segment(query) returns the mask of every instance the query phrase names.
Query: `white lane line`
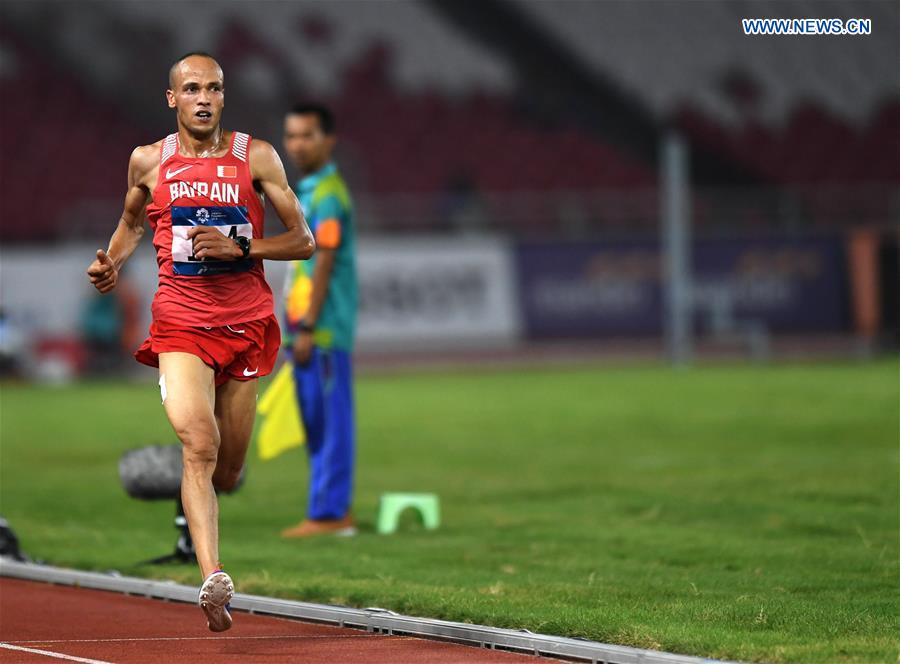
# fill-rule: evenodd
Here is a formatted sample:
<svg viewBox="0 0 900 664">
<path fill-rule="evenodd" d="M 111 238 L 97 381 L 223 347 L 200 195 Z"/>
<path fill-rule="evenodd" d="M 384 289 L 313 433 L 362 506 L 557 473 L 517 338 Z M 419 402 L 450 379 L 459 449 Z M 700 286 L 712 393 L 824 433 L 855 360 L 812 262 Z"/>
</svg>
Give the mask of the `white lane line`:
<svg viewBox="0 0 900 664">
<path fill-rule="evenodd" d="M 146 637 L 124 638 L 89 639 L 31 640 L 15 640 L 10 643 L 41 644 L 93 643 L 136 642 L 158 641 L 219 640 L 249 640 L 272 639 L 293 639 L 297 640 L 310 639 L 347 639 L 385 637 L 389 635 L 369 633 L 356 635 L 277 635 L 269 636 L 265 635 L 247 636 L 214 636 L 192 637 Z M 414 637 L 402 636 L 391 636 L 392 639 L 414 639 Z"/>
<path fill-rule="evenodd" d="M 0 648 L 31 653 L 64 660 L 89 664 L 113 664 L 102 660 L 88 659 L 45 650 L 35 649 L 16 646 L 6 643 L 0 642 Z"/>
</svg>

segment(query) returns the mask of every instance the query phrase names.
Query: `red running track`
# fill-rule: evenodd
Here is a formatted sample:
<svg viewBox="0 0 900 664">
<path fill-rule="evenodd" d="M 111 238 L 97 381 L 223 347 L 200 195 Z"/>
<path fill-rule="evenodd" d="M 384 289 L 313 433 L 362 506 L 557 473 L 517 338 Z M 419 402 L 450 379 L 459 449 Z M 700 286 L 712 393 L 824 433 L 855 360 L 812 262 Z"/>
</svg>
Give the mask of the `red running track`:
<svg viewBox="0 0 900 664">
<path fill-rule="evenodd" d="M 310 664 L 361 662 L 368 664 L 470 664 L 474 663 L 497 664 L 536 663 L 536 657 L 408 637 L 378 635 L 356 630 L 238 612 L 234 613 L 234 628 L 219 635 L 208 632 L 204 615 L 197 606 L 94 590 L 88 590 L 0 577 L 0 662 L 31 664 L 68 661 L 109 662 L 128 664 L 187 662 L 198 664 L 214 663 L 295 662 Z"/>
</svg>

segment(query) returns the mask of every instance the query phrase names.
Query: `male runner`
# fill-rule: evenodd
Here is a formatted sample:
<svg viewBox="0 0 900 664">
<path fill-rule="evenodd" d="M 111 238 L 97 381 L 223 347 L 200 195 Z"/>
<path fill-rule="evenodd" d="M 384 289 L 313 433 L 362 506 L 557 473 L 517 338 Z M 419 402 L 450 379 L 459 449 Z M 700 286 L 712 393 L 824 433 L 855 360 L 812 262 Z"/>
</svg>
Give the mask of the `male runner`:
<svg viewBox="0 0 900 664">
<path fill-rule="evenodd" d="M 315 104 L 296 105 L 286 116 L 284 123 L 284 146 L 289 156 L 304 176 L 297 185 L 297 193 L 316 238 L 317 250 L 314 260 L 290 264 L 285 310 L 298 400 L 306 433 L 310 468 L 309 494 L 306 520 L 281 532 L 284 537 L 305 537 L 326 534 L 353 535 L 355 527 L 350 511 L 352 492 L 355 441 L 351 361 L 357 310 L 357 290 L 353 209 L 348 190 L 331 156 L 335 144 L 334 119 L 329 108 Z"/>
<path fill-rule="evenodd" d="M 220 127 L 224 98 L 223 72 L 209 54 L 195 52 L 178 59 L 169 72 L 168 106 L 176 110 L 178 131 L 155 144 L 136 148 L 130 158 L 124 210 L 106 251 L 100 250 L 87 271 L 91 282 L 103 294 L 116 287 L 119 270 L 136 248 L 144 232 L 143 218 L 150 220 L 159 268 L 159 286 L 152 305 L 150 336 L 135 354 L 139 362 L 159 367 L 161 397 L 168 419 L 183 444 L 182 500 L 203 579 L 198 600 L 207 617 L 210 631 L 227 631 L 232 622 L 228 604 L 234 593 L 232 579 L 220 569 L 218 546 L 218 507 L 215 490 L 231 490 L 240 477 L 255 415 L 257 378 L 271 372 L 279 349 L 280 331 L 273 313 L 273 297 L 264 277 L 262 259 L 287 260 L 308 259 L 316 247 L 277 154 L 269 143 Z M 287 230 L 271 238 L 263 238 L 265 194 Z"/>
</svg>

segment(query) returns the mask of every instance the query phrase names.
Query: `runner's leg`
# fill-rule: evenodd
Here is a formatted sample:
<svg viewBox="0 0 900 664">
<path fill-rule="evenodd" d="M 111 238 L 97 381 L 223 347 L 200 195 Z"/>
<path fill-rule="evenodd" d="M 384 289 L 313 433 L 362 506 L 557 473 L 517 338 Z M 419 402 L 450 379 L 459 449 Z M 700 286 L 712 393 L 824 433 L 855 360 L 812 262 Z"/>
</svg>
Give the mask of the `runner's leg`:
<svg viewBox="0 0 900 664">
<path fill-rule="evenodd" d="M 218 505 L 212 481 L 220 443 L 220 436 L 214 412 L 214 372 L 201 359 L 188 353 L 173 352 L 159 354 L 161 382 L 164 387 L 164 405 L 169 421 L 183 445 L 182 501 L 196 551 L 201 574 L 204 579 L 218 567 Z"/>
<path fill-rule="evenodd" d="M 257 379 L 247 381 L 229 380 L 215 389 L 215 416 L 220 434 L 221 444 L 219 450 L 218 459 L 213 476 L 213 483 L 217 490 L 229 491 L 234 488 L 240 477 L 253 429 L 256 407 Z"/>
</svg>

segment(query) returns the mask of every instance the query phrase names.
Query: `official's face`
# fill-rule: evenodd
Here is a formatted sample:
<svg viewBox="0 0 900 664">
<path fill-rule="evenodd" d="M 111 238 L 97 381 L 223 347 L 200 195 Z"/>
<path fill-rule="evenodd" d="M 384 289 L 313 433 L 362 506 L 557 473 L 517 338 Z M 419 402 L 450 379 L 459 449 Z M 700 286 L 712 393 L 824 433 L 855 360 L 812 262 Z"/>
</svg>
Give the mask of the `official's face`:
<svg viewBox="0 0 900 664">
<path fill-rule="evenodd" d="M 318 116 L 312 112 L 308 114 L 289 114 L 285 117 L 283 143 L 286 153 L 298 169 L 305 173 L 313 172 L 319 169 L 329 160 L 335 141 L 334 136 L 326 135 L 322 130 Z"/>
</svg>

